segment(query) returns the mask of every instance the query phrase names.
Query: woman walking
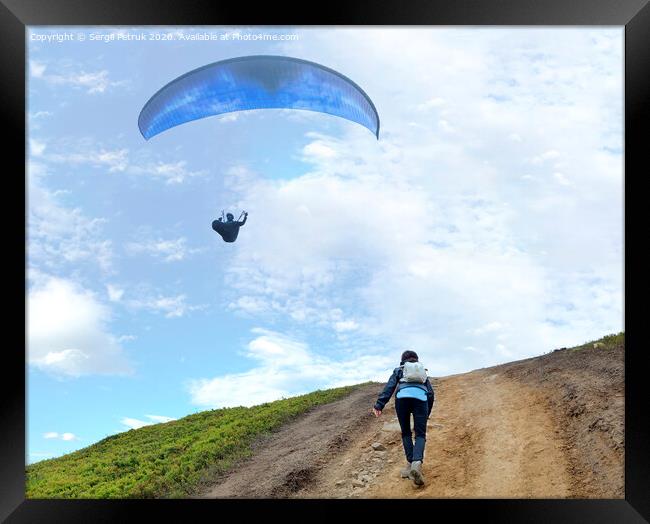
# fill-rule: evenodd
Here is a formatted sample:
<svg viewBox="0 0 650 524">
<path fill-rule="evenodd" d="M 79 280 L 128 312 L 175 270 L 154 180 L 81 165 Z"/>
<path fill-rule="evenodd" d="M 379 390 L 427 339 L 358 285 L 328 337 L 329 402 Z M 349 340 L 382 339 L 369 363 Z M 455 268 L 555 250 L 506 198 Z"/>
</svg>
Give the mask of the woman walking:
<svg viewBox="0 0 650 524">
<path fill-rule="evenodd" d="M 380 416 L 384 407 L 389 400 L 395 390 L 397 390 L 395 397 L 395 408 L 401 429 L 402 441 L 407 462 L 406 467 L 401 470 L 401 477 L 410 478 L 417 485 L 424 485 L 424 480 L 421 467 L 423 459 L 426 439 L 426 424 L 434 403 L 434 391 L 425 370 L 419 362 L 417 354 L 413 351 L 405 351 L 401 356 L 400 366 L 394 369 L 392 374 L 374 406 L 373 411 L 376 417 Z M 411 422 L 411 414 L 414 420 L 415 444 L 412 438 Z"/>
</svg>

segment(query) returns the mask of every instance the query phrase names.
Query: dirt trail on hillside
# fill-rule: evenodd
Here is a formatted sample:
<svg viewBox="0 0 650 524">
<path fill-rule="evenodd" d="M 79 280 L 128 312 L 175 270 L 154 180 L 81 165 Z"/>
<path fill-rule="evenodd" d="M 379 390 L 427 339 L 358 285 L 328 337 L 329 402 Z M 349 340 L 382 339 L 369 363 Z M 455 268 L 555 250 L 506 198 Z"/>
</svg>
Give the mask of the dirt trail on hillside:
<svg viewBox="0 0 650 524">
<path fill-rule="evenodd" d="M 555 352 L 543 356 L 434 380 L 436 402 L 427 426 L 427 440 L 423 470 L 426 483 L 421 488 L 400 477 L 399 470 L 406 464 L 392 398 L 378 420 L 369 412 L 384 384 L 366 386 L 345 399 L 317 408 L 286 426 L 260 445 L 253 457 L 204 493 L 204 497 L 324 498 L 624 498 L 623 421 L 623 347 L 596 351 L 588 349 Z"/>
<path fill-rule="evenodd" d="M 518 384 L 490 372 L 477 372 L 446 378 L 435 383 L 438 399 L 427 426 L 427 442 L 423 467 L 426 485 L 418 488 L 410 480 L 401 478 L 398 471 L 406 464 L 393 405 L 387 406 L 378 429 L 370 432 L 357 445 L 350 449 L 338 464 L 327 471 L 324 479 L 327 489 L 318 488 L 301 495 L 309 497 L 348 496 L 370 498 L 488 497 L 493 498 L 568 497 L 570 482 L 567 461 L 558 438 L 558 430 L 543 401 L 534 391 L 523 390 Z M 376 460 L 379 467 L 364 486 L 357 487 L 340 481 L 351 475 L 366 475 L 378 452 L 370 447 L 375 441 L 387 447 L 380 460 Z M 351 460 L 359 468 L 350 468 L 345 459 L 360 455 L 361 460 Z"/>
<path fill-rule="evenodd" d="M 318 474 L 328 463 L 332 457 L 337 455 L 354 439 L 368 431 L 372 422 L 369 411 L 378 394 L 378 385 L 361 387 L 346 397 L 331 403 L 316 407 L 255 444 L 253 457 L 243 461 L 229 474 L 223 477 L 218 483 L 199 494 L 196 498 L 289 498 L 317 480 Z"/>
</svg>

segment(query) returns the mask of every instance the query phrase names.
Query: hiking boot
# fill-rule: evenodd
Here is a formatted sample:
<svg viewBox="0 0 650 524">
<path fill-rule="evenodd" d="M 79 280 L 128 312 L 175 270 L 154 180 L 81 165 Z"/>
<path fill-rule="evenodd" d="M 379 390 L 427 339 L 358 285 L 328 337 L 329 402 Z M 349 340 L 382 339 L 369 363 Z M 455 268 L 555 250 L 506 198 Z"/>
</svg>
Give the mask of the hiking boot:
<svg viewBox="0 0 650 524">
<path fill-rule="evenodd" d="M 401 478 L 409 478 L 409 476 L 411 468 L 411 463 L 409 462 L 408 461 L 406 466 L 400 470 Z"/>
<path fill-rule="evenodd" d="M 424 480 L 422 474 L 421 468 L 422 462 L 420 461 L 415 461 L 411 463 L 411 468 L 409 473 L 409 477 L 415 484 L 419 486 L 424 484 Z"/>
</svg>

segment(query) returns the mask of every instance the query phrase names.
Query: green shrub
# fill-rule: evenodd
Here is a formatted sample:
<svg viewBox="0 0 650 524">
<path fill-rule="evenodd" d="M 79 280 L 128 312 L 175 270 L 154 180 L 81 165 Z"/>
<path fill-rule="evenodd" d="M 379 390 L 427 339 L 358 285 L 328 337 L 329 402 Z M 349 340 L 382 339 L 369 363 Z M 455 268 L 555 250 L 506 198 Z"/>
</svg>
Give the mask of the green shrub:
<svg viewBox="0 0 650 524">
<path fill-rule="evenodd" d="M 624 345 L 624 332 L 621 332 L 617 334 L 610 334 L 603 337 L 599 342 L 603 343 L 609 347 L 621 345 Z"/>
<path fill-rule="evenodd" d="M 224 472 L 240 459 L 251 455 L 250 445 L 255 438 L 278 427 L 312 407 L 334 401 L 347 395 L 364 383 L 359 385 L 316 391 L 308 394 L 250 407 L 226 408 L 201 412 L 170 422 L 152 425 L 110 436 L 95 444 L 62 457 L 38 462 L 26 468 L 26 498 L 137 498 L 184 497 L 193 490 L 208 472 Z"/>
<path fill-rule="evenodd" d="M 575 350 L 579 350 L 584 351 L 593 350 L 603 346 L 606 348 L 611 348 L 619 346 L 625 347 L 625 339 L 624 332 L 621 332 L 617 334 L 609 334 L 599 339 L 590 341 L 578 346 L 569 349 Z"/>
</svg>

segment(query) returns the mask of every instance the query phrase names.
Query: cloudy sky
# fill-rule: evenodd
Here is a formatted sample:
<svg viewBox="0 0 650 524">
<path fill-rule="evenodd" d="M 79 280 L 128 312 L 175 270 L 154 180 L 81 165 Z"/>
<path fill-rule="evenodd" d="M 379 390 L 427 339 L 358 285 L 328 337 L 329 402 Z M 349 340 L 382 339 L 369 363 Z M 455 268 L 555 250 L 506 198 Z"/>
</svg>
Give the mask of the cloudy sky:
<svg viewBox="0 0 650 524">
<path fill-rule="evenodd" d="M 111 434 L 217 407 L 255 404 L 318 389 L 372 380 L 386 381 L 404 349 L 416 350 L 432 376 L 443 376 L 533 356 L 623 330 L 623 28 L 118 28 L 38 28 L 28 30 L 28 461 L 33 462 L 79 449 Z M 214 61 L 252 54 L 278 54 L 316 61 L 353 79 L 372 99 L 382 120 L 379 141 L 364 127 L 334 116 L 303 111 L 265 110 L 242 112 L 190 122 L 145 141 L 137 128 L 138 113 L 152 94 L 176 76 Z M 224 244 L 209 225 L 225 209 L 250 215 L 236 243 Z M 248 38 L 259 33 L 285 35 L 272 41 Z M 135 40 L 141 35 L 172 34 L 170 39 Z M 210 41 L 198 38 L 206 32 L 233 38 Z"/>
</svg>

